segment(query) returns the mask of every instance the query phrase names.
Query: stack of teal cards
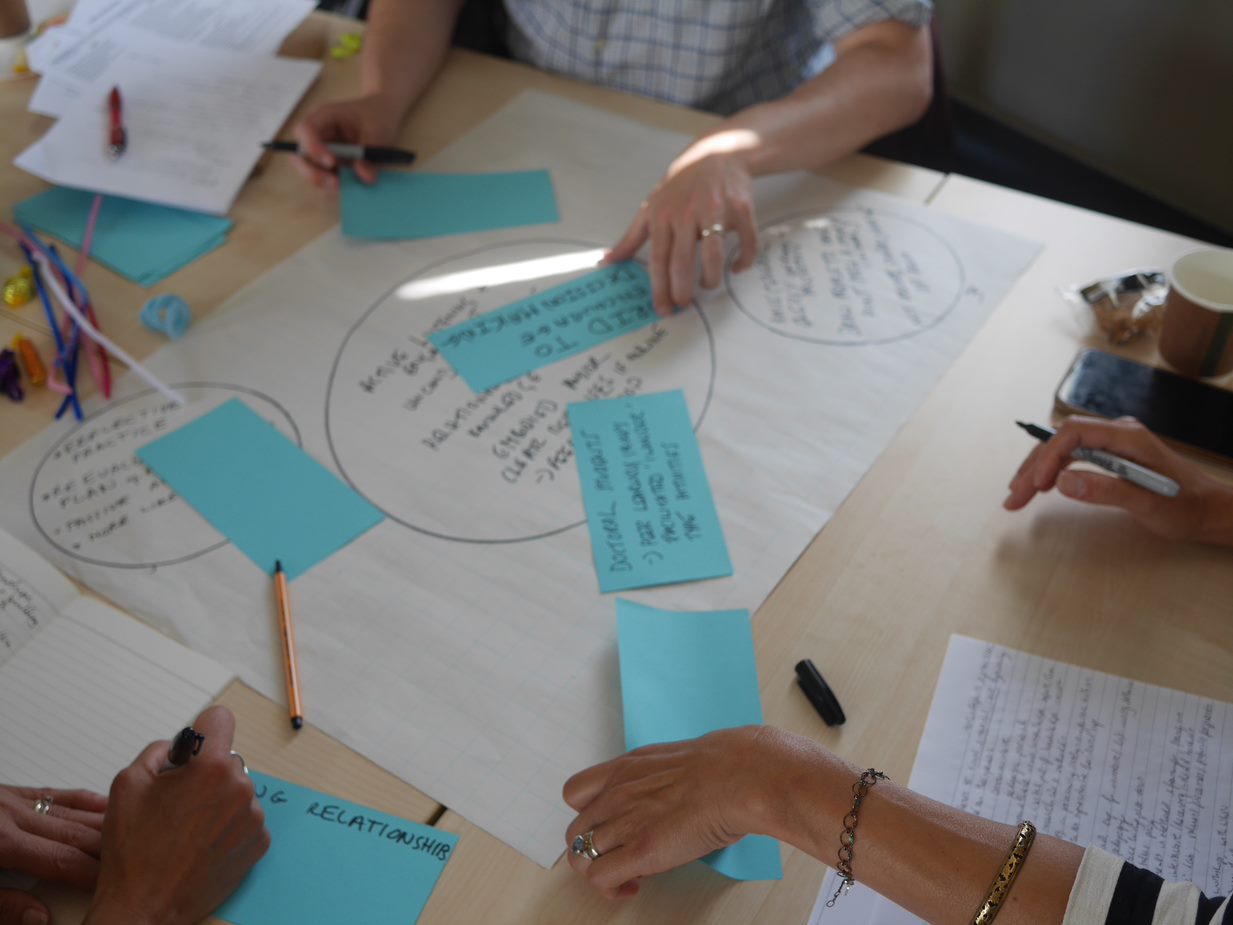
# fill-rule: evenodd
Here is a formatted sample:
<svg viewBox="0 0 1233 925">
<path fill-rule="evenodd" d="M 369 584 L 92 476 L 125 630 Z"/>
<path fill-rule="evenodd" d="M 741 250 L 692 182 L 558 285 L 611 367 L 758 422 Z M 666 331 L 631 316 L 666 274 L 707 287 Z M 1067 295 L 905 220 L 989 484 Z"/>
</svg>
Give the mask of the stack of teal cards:
<svg viewBox="0 0 1233 925">
<path fill-rule="evenodd" d="M 375 184 L 364 184 L 348 169 L 341 174 L 341 223 L 343 235 L 359 239 L 389 241 L 427 238 L 558 222 L 559 214 L 550 175 L 546 170 L 476 174 L 442 174 L 383 171 Z"/>
<path fill-rule="evenodd" d="M 620 672 L 627 749 L 695 738 L 715 730 L 762 723 L 763 719 L 749 611 L 676 612 L 656 609 L 618 598 L 617 605 Z M 748 836 L 733 845 L 702 859 L 725 876 L 740 880 L 771 880 L 783 877 L 778 842 L 766 836 Z"/>
<path fill-rule="evenodd" d="M 253 771 L 251 775 L 271 838 L 271 847 L 232 896 L 216 911 L 215 916 L 238 925 L 325 925 L 360 923 L 367 925 L 415 925 L 457 843 L 457 835 L 389 815 Z"/>
<path fill-rule="evenodd" d="M 175 208 L 111 196 L 104 196 L 91 244 L 90 257 L 141 286 L 152 286 L 224 243 L 233 223 L 228 219 Z M 51 235 L 79 250 L 82 245 L 95 193 L 62 187 L 54 187 L 14 206 L 14 217 L 17 223 Z"/>
<path fill-rule="evenodd" d="M 298 576 L 382 521 L 384 514 L 238 399 L 234 398 L 192 422 L 137 450 L 137 456 L 182 498 L 267 573 L 273 574 L 276 561 L 280 561 L 289 580 Z"/>
</svg>

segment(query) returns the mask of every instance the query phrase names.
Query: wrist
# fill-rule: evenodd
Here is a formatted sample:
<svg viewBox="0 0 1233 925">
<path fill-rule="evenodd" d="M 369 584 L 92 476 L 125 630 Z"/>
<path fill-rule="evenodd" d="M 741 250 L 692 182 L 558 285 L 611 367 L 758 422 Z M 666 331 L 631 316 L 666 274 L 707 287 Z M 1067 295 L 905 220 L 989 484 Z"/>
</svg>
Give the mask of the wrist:
<svg viewBox="0 0 1233 925">
<path fill-rule="evenodd" d="M 1199 541 L 1233 547 L 1233 487 L 1217 483 L 1213 487 L 1209 497 L 1202 506 L 1203 514 L 1201 518 L 1197 537 Z"/>
<path fill-rule="evenodd" d="M 367 87 L 362 89 L 360 99 L 368 113 L 379 126 L 387 142 L 396 138 L 406 112 L 410 107 L 410 100 L 406 99 L 404 94 L 381 89 Z"/>
<path fill-rule="evenodd" d="M 668 172 L 669 177 L 692 165 L 708 158 L 726 159 L 737 165 L 752 177 L 754 173 L 753 167 L 759 142 L 758 136 L 749 130 L 733 127 L 712 132 L 695 139 L 670 165 Z"/>
<path fill-rule="evenodd" d="M 133 905 L 118 897 L 99 891 L 93 897 L 82 925 L 162 925 L 156 919 L 143 913 Z"/>
<path fill-rule="evenodd" d="M 764 726 L 766 747 L 762 773 L 757 780 L 757 794 L 746 803 L 756 815 L 750 822 L 747 831 L 768 835 L 822 859 L 835 848 L 843 817 L 850 806 L 851 786 L 859 776 L 860 771 L 807 738 Z"/>
</svg>

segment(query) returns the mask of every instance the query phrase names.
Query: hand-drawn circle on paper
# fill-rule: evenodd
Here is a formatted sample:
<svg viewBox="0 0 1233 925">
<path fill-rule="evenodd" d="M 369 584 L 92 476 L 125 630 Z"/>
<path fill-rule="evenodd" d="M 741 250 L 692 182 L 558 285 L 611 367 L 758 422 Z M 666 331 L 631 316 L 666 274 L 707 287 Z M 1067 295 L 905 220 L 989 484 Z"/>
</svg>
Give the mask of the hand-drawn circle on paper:
<svg viewBox="0 0 1233 925">
<path fill-rule="evenodd" d="M 79 424 L 52 447 L 39 464 L 32 480 L 29 499 L 31 518 L 47 542 L 66 555 L 91 565 L 139 569 L 167 566 L 187 561 L 227 545 L 227 541 L 135 456 L 136 449 L 175 428 L 180 409 L 152 388 L 109 403 Z M 173 387 L 190 403 L 238 397 L 300 445 L 300 433 L 289 413 L 272 397 L 242 386 L 208 382 L 175 383 Z"/>
<path fill-rule="evenodd" d="M 739 275 L 725 269 L 727 289 L 742 313 L 778 335 L 828 345 L 855 346 L 883 344 L 915 336 L 941 322 L 957 305 L 966 287 L 964 266 L 951 245 L 931 228 L 892 211 L 868 207 L 849 207 L 822 214 L 788 217 L 761 230 L 761 251 L 755 265 Z"/>
<path fill-rule="evenodd" d="M 328 381 L 326 435 L 335 464 L 346 480 L 390 519 L 420 533 L 454 541 L 482 543 L 525 542 L 580 526 L 584 517 L 566 410 L 569 403 L 683 388 L 698 429 L 709 405 L 716 368 L 711 328 L 697 306 L 476 395 L 429 343 L 427 335 L 551 288 L 595 269 L 601 246 L 577 240 L 532 239 L 487 246 L 425 265 L 388 292 L 362 314 L 341 343 Z"/>
</svg>

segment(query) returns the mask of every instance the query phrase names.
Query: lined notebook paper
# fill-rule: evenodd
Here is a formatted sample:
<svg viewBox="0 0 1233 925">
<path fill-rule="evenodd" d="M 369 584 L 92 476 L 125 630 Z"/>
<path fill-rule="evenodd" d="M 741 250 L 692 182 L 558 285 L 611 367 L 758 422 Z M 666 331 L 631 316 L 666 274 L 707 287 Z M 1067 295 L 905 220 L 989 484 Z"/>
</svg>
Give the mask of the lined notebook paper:
<svg viewBox="0 0 1233 925">
<path fill-rule="evenodd" d="M 909 785 L 934 799 L 1000 822 L 1034 821 L 1038 830 L 1085 846 L 1094 845 L 1173 881 L 1194 882 L 1210 896 L 1233 893 L 1233 864 L 1230 855 L 1230 813 L 1233 797 L 1233 705 L 953 635 L 949 646 Z M 810 923 L 913 923 L 919 920 L 859 884 L 830 910 L 823 907 L 837 886 L 833 872 L 824 881 Z"/>
<path fill-rule="evenodd" d="M 54 788 L 84 788 L 106 793 L 112 780 L 152 740 L 171 737 L 214 700 L 232 676 L 219 664 L 191 651 L 110 606 L 78 594 L 70 583 L 30 550 L 0 530 L 0 705 L 0 782 Z"/>
</svg>

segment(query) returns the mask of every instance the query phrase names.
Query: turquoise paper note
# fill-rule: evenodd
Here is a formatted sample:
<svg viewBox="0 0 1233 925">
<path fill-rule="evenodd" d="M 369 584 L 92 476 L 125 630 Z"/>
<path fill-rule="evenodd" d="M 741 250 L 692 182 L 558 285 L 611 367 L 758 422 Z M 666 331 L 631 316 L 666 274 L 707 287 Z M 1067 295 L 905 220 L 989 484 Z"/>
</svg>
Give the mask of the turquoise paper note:
<svg viewBox="0 0 1233 925">
<path fill-rule="evenodd" d="M 153 285 L 224 243 L 233 224 L 229 219 L 113 196 L 104 196 L 91 245 L 90 257 L 130 280 L 146 287 Z M 13 206 L 16 222 L 51 235 L 80 250 L 95 194 L 83 190 L 55 187 Z"/>
<path fill-rule="evenodd" d="M 215 916 L 238 925 L 334 925 L 341 923 L 412 925 L 417 921 L 459 838 L 454 834 L 392 816 L 255 771 L 251 774 L 271 838 L 271 848 L 231 897 L 216 911 Z"/>
<path fill-rule="evenodd" d="M 719 729 L 758 724 L 763 720 L 749 611 L 669 612 L 618 599 L 617 607 L 620 672 L 627 749 L 694 738 Z M 782 878 L 779 845 L 773 838 L 749 835 L 737 843 L 702 859 L 725 876 L 740 880 L 772 880 Z"/>
<path fill-rule="evenodd" d="M 568 412 L 595 563 L 601 593 L 731 575 L 732 566 L 683 393 L 678 391 L 571 404 Z"/>
<path fill-rule="evenodd" d="M 232 399 L 209 413 L 138 450 L 136 455 L 191 506 L 266 572 L 273 574 L 275 560 L 281 560 L 288 579 L 297 577 L 380 522 L 383 514 L 238 399 Z"/>
<path fill-rule="evenodd" d="M 641 264 L 630 261 L 599 269 L 548 290 L 430 335 L 431 342 L 474 392 L 480 393 L 554 362 L 586 351 L 597 345 L 655 322 L 649 277 Z"/>
<path fill-rule="evenodd" d="M 341 174 L 341 222 L 343 234 L 352 238 L 383 241 L 417 239 L 559 222 L 559 215 L 550 174 L 546 170 L 476 174 L 442 174 L 384 171 L 374 185 L 364 184 L 348 169 Z"/>
</svg>

